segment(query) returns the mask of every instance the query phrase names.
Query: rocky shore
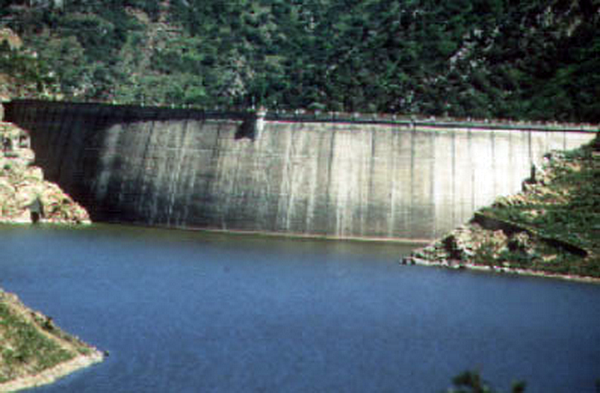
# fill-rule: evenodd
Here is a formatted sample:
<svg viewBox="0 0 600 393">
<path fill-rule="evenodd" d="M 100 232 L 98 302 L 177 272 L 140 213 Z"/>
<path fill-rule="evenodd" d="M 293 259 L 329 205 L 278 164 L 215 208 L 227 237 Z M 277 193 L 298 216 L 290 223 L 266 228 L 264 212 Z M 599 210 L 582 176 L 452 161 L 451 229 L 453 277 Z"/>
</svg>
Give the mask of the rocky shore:
<svg viewBox="0 0 600 393">
<path fill-rule="evenodd" d="M 531 176 L 523 182 L 523 191 L 515 195 L 497 198 L 492 205 L 477 212 L 469 223 L 453 231 L 439 240 L 415 252 L 400 261 L 404 264 L 416 264 L 457 269 L 469 269 L 566 279 L 600 283 L 600 132 L 593 142 L 576 150 L 565 152 L 552 152 L 546 155 L 544 165 L 532 167 Z"/>
<path fill-rule="evenodd" d="M 10 123 L 0 122 L 0 223 L 38 223 L 83 224 L 90 223 L 89 216 L 85 209 L 76 203 L 55 184 L 44 180 L 43 172 L 40 168 L 33 165 L 35 155 L 31 149 L 27 132 Z"/>
</svg>

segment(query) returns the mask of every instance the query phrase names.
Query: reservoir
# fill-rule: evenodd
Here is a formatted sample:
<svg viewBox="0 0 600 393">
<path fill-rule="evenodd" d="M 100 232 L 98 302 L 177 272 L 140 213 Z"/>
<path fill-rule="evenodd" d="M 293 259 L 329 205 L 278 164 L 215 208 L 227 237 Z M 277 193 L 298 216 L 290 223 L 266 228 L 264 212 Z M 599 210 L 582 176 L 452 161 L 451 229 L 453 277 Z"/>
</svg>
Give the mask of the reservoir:
<svg viewBox="0 0 600 393">
<path fill-rule="evenodd" d="M 527 392 L 593 392 L 600 374 L 600 286 L 554 280 L 399 265 L 397 260 L 417 245 L 367 242 L 347 242 L 166 230 L 104 225 L 95 225 L 83 229 L 0 226 L 0 287 L 18 294 L 25 304 L 54 318 L 59 326 L 111 355 L 103 362 L 33 392 L 439 392 L 449 387 L 453 376 L 468 369 L 476 369 L 498 389 L 508 390 L 511 380 L 527 380 Z"/>
</svg>

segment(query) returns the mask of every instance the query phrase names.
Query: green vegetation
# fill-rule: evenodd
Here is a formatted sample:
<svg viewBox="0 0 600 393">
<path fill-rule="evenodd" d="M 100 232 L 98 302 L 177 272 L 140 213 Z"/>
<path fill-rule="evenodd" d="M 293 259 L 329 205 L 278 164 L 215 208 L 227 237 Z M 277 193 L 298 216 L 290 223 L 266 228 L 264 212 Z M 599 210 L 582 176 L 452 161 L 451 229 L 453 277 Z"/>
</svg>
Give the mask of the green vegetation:
<svg viewBox="0 0 600 393">
<path fill-rule="evenodd" d="M 448 393 L 493 393 L 497 391 L 490 387 L 488 383 L 482 379 L 479 372 L 475 371 L 466 371 L 452 378 L 454 387 L 448 390 Z M 526 383 L 522 381 L 517 381 L 512 384 L 511 393 L 523 393 L 526 387 Z"/>
<path fill-rule="evenodd" d="M 600 176 L 600 149 L 597 150 L 597 142 L 572 151 L 548 156 L 547 165 L 534 179 L 525 184 L 526 191 L 519 196 L 500 199 L 489 208 L 482 210 L 486 215 L 513 223 L 527 230 L 530 239 L 521 241 L 516 236 L 496 258 L 491 259 L 496 264 L 507 262 L 515 267 L 528 268 L 556 273 L 600 277 Z"/>
<path fill-rule="evenodd" d="M 5 292 L 0 289 L 0 391 L 10 391 L 22 389 L 48 383 L 80 368 L 88 366 L 103 359 L 103 355 L 94 348 L 89 346 L 78 339 L 62 331 L 59 327 L 55 325 L 52 319 L 28 308 L 21 303 L 16 296 Z M 77 358 L 77 362 L 68 362 Z"/>
<path fill-rule="evenodd" d="M 0 299 L 0 336 L 2 343 L 0 357 L 0 383 L 8 381 L 24 374 L 35 374 L 52 367 L 62 362 L 72 359 L 76 354 L 66 350 L 42 332 L 40 326 L 11 307 L 2 299 Z M 41 328 L 48 331 L 55 330 L 53 326 L 48 325 L 49 321 L 45 321 Z"/>
<path fill-rule="evenodd" d="M 86 100 L 159 105 L 191 105 L 204 107 L 264 105 L 272 109 L 299 109 L 378 112 L 484 118 L 502 118 L 600 122 L 600 18 L 598 1 L 466 0 L 443 2 L 428 0 L 179 0 L 162 1 L 156 0 L 99 1 L 87 0 L 0 0 L 0 22 L 19 34 L 36 59 L 22 67 L 23 50 L 0 49 L 3 72 L 24 72 L 38 89 L 71 100 Z"/>
</svg>

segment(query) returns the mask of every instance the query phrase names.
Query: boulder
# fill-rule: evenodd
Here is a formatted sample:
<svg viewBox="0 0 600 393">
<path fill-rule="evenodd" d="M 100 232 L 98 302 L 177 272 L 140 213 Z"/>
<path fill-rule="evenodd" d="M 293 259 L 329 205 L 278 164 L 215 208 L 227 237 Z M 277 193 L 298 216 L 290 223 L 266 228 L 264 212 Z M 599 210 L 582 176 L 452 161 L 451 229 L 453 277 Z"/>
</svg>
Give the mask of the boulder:
<svg viewBox="0 0 600 393">
<path fill-rule="evenodd" d="M 509 250 L 513 252 L 521 252 L 527 254 L 531 254 L 533 247 L 533 243 L 530 235 L 526 232 L 519 232 L 512 235 L 507 244 Z"/>
<path fill-rule="evenodd" d="M 42 192 L 43 188 L 43 184 L 29 182 L 25 182 L 18 185 L 14 197 L 17 203 L 20 208 L 25 209 L 35 201 L 39 196 Z"/>
<path fill-rule="evenodd" d="M 44 177 L 42 169 L 38 167 L 29 167 L 24 171 L 23 176 L 26 180 L 36 182 L 42 182 L 44 179 Z"/>
<path fill-rule="evenodd" d="M 474 256 L 473 247 L 473 240 L 470 231 L 464 228 L 459 228 L 443 239 L 442 242 L 446 251 L 448 252 L 450 259 L 466 261 Z"/>
</svg>

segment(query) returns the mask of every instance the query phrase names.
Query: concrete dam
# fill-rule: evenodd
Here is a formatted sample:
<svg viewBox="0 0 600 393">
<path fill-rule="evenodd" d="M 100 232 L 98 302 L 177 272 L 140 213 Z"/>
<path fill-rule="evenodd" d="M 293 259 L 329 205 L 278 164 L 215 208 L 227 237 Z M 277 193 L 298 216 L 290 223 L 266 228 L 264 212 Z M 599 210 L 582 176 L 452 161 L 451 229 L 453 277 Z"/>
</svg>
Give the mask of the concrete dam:
<svg viewBox="0 0 600 393">
<path fill-rule="evenodd" d="M 194 110 L 50 102 L 21 100 L 5 103 L 6 119 L 29 131 L 37 165 L 42 167 L 48 179 L 55 182 L 89 210 L 92 220 L 178 228 L 241 231 L 341 238 L 410 240 L 435 238 L 468 220 L 475 210 L 490 203 L 498 196 L 518 192 L 533 163 L 540 162 L 544 154 L 553 149 L 571 149 L 593 139 L 595 133 L 583 130 L 480 126 L 418 122 L 352 121 L 319 121 L 308 116 L 285 117 L 269 114 L 259 128 L 245 113 L 206 112 Z"/>
</svg>

